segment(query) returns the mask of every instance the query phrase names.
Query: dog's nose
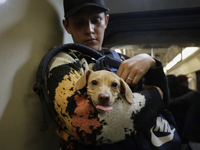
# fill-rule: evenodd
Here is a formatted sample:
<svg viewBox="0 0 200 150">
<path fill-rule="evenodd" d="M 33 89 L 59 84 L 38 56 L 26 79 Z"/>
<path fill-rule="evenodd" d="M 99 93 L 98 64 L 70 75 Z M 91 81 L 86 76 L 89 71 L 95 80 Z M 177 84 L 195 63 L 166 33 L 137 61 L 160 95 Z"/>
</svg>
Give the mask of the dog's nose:
<svg viewBox="0 0 200 150">
<path fill-rule="evenodd" d="M 99 102 L 103 103 L 103 104 L 108 102 L 110 98 L 111 97 L 107 94 L 99 94 L 98 98 Z"/>
</svg>

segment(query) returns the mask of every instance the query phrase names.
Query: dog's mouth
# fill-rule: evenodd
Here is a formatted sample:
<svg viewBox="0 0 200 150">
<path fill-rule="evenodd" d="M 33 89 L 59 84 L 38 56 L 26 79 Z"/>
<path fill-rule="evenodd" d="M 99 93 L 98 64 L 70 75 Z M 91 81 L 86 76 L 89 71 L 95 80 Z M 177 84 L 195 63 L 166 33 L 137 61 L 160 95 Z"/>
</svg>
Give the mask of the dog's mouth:
<svg viewBox="0 0 200 150">
<path fill-rule="evenodd" d="M 96 105 L 96 109 L 97 109 L 105 111 L 109 111 L 113 109 L 113 107 L 109 106 L 100 105 Z"/>
<path fill-rule="evenodd" d="M 106 112 L 104 111 L 109 111 L 113 109 L 114 108 L 110 105 L 109 101 L 107 102 L 100 102 L 99 98 L 98 100 L 92 100 L 92 96 L 88 96 L 90 97 L 93 104 L 96 108 L 97 110 L 102 112 L 102 111 Z M 93 99 L 95 99 L 94 97 Z"/>
</svg>

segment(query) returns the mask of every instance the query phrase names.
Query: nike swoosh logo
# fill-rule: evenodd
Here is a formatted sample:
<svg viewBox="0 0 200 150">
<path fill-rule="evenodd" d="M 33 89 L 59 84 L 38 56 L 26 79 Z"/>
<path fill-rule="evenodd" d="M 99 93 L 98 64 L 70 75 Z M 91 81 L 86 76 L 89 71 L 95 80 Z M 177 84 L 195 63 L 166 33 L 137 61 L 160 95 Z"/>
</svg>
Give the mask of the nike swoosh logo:
<svg viewBox="0 0 200 150">
<path fill-rule="evenodd" d="M 157 124 L 150 129 L 151 135 L 151 140 L 152 144 L 156 147 L 159 147 L 168 142 L 172 140 L 174 136 L 175 128 L 171 130 L 171 128 L 168 122 L 164 119 L 160 117 L 157 117 L 156 123 Z M 163 133 L 164 136 L 159 137 L 154 134 L 154 132 L 158 132 Z"/>
</svg>

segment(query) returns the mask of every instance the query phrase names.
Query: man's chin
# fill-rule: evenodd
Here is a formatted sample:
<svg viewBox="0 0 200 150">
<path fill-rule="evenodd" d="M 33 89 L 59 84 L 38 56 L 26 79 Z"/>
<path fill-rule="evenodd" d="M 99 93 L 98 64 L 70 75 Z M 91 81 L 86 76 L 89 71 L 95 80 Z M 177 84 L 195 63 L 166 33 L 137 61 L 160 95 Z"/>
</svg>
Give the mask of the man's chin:
<svg viewBox="0 0 200 150">
<path fill-rule="evenodd" d="M 93 49 L 97 51 L 100 51 L 101 49 L 101 47 L 97 46 L 93 46 L 89 45 L 88 48 L 89 46 L 92 50 Z"/>
<path fill-rule="evenodd" d="M 98 42 L 95 42 L 91 43 L 93 42 L 89 43 L 90 42 L 82 44 L 84 45 L 91 48 L 92 49 L 97 50 L 95 51 L 100 51 L 101 50 L 101 46 L 98 44 L 96 43 Z"/>
</svg>

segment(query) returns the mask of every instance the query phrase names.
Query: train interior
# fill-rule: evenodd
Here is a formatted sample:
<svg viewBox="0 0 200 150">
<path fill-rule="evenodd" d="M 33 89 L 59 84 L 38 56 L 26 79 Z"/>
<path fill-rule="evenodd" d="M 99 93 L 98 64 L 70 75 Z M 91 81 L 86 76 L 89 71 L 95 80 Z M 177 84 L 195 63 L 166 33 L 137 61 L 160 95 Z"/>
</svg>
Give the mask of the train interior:
<svg viewBox="0 0 200 150">
<path fill-rule="evenodd" d="M 131 57 L 140 53 L 147 53 L 157 59 L 163 63 L 164 70 L 166 74 L 176 74 L 174 75 L 184 74 L 188 76 L 190 81 L 190 88 L 194 89 L 198 89 L 198 84 L 199 58 L 199 49 L 200 19 L 199 21 L 200 13 L 199 4 L 193 5 L 188 4 L 183 7 L 184 3 L 172 7 L 178 7 L 176 8 L 171 8 L 169 4 L 165 4 L 161 5 L 166 9 L 151 8 L 151 10 L 149 5 L 149 9 L 145 11 L 140 9 L 136 11 L 132 12 L 127 10 L 122 13 L 114 12 L 110 14 L 109 24 L 105 33 L 105 37 L 104 46 L 109 48 L 114 49 Z"/>
</svg>

